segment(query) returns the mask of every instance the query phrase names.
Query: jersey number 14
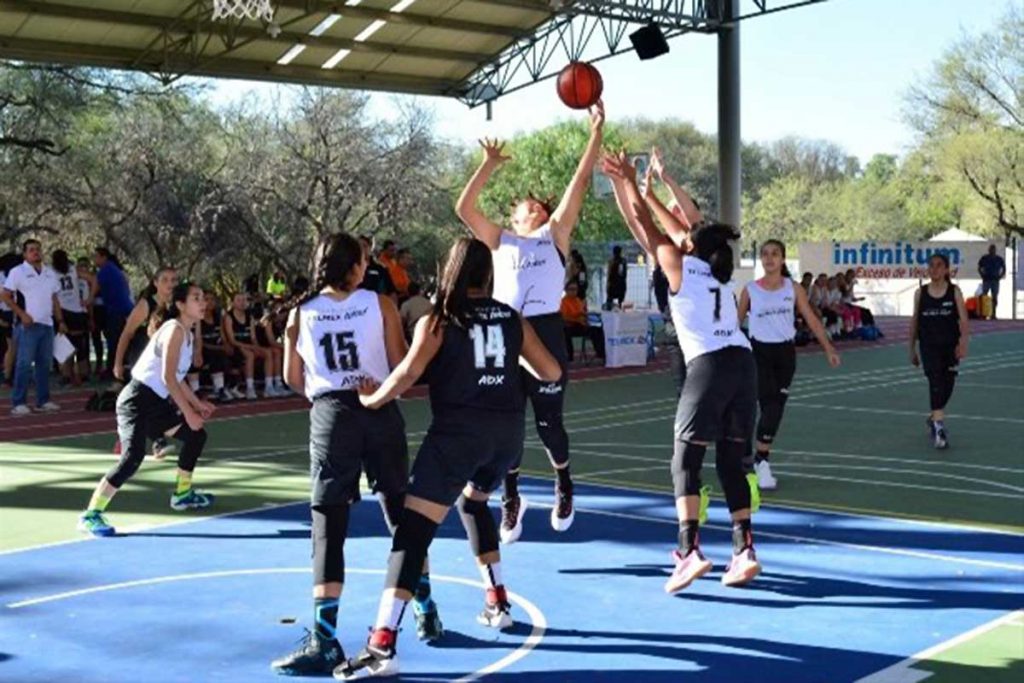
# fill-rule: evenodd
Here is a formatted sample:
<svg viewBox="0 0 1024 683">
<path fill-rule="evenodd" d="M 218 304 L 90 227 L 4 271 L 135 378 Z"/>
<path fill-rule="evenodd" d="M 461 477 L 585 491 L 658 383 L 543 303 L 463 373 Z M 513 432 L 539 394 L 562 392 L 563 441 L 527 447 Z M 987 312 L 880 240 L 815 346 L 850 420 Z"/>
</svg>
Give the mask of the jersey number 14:
<svg viewBox="0 0 1024 683">
<path fill-rule="evenodd" d="M 355 334 L 351 332 L 342 332 L 338 333 L 326 333 L 321 338 L 319 344 L 324 350 L 326 363 L 330 371 L 351 371 L 358 370 L 360 365 L 358 350 L 354 340 Z"/>
<path fill-rule="evenodd" d="M 499 368 L 504 368 L 506 351 L 501 325 L 474 325 L 469 332 L 474 346 L 475 368 L 484 369 L 488 367 L 488 358 L 493 360 L 492 367 Z"/>
</svg>

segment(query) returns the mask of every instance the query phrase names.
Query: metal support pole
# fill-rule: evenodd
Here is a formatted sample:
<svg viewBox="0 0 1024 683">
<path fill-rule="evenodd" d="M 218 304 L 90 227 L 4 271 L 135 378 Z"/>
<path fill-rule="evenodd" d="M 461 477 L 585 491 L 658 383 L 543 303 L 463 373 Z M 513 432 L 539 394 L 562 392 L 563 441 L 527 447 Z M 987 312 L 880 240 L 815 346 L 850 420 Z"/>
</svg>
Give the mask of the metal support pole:
<svg viewBox="0 0 1024 683">
<path fill-rule="evenodd" d="M 739 15 L 739 0 L 723 0 L 723 24 L 718 33 L 718 135 L 719 157 L 718 183 L 719 197 L 719 221 L 741 228 L 741 131 L 740 108 L 740 35 L 738 22 L 728 23 L 731 18 Z M 740 256 L 734 245 L 738 265 Z"/>
</svg>

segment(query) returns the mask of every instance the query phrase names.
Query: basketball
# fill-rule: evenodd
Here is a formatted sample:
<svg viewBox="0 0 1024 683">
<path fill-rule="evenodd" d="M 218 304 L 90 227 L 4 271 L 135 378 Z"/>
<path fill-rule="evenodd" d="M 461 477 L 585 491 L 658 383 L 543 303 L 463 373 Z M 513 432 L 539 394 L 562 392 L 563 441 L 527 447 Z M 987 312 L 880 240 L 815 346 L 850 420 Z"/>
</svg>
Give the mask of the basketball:
<svg viewBox="0 0 1024 683">
<path fill-rule="evenodd" d="M 559 97 L 565 105 L 573 109 L 586 109 L 593 105 L 600 99 L 603 89 L 603 81 L 599 72 L 593 65 L 583 62 L 570 62 L 559 74 L 557 80 L 557 89 Z"/>
</svg>

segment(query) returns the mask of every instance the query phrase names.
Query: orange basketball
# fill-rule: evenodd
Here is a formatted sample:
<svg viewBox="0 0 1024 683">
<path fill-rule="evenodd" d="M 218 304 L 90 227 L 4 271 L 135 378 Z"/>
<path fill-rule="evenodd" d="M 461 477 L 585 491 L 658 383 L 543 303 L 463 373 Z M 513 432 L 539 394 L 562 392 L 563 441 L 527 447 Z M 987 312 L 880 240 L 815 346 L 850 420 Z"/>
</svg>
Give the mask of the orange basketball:
<svg viewBox="0 0 1024 683">
<path fill-rule="evenodd" d="M 583 62 L 570 62 L 559 74 L 557 80 L 557 93 L 564 104 L 573 109 L 586 109 L 593 105 L 600 99 L 603 89 L 603 81 L 601 75 L 593 65 Z"/>
</svg>

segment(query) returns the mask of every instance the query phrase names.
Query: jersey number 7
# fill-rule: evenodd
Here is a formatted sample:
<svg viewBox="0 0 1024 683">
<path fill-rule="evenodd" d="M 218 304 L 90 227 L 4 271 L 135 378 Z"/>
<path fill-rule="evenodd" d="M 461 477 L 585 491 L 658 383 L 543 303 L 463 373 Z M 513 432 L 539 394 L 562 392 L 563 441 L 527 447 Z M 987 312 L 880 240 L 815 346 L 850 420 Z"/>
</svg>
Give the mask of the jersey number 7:
<svg viewBox="0 0 1024 683">
<path fill-rule="evenodd" d="M 721 289 L 718 287 L 708 287 L 709 291 L 713 293 L 715 298 L 715 303 L 713 317 L 714 322 L 720 322 L 721 316 Z"/>
<path fill-rule="evenodd" d="M 338 333 L 326 333 L 321 338 L 319 344 L 324 350 L 326 364 L 331 371 L 351 371 L 358 370 L 360 364 L 357 346 L 354 341 L 354 332 L 340 332 Z"/>
</svg>

